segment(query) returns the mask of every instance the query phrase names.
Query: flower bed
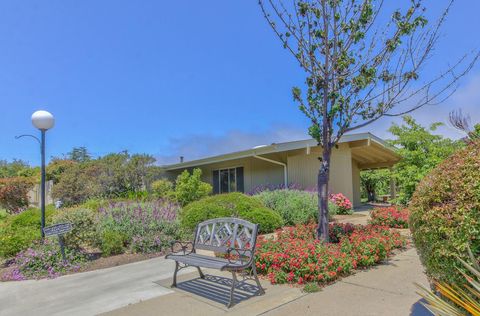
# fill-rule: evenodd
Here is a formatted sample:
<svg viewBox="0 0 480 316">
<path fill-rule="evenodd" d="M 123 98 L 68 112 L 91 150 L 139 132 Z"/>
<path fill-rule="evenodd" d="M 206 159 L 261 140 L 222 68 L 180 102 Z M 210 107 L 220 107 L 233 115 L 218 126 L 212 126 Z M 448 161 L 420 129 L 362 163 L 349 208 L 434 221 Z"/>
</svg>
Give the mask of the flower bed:
<svg viewBox="0 0 480 316">
<path fill-rule="evenodd" d="M 259 273 L 268 277 L 272 284 L 279 283 L 295 283 L 302 284 L 310 282 L 326 283 L 352 273 L 354 269 L 369 267 L 387 258 L 393 249 L 404 247 L 406 243 L 406 239 L 396 232 L 386 227 L 367 225 L 369 226 L 354 226 L 350 224 L 330 224 L 330 230 L 337 243 L 324 243 L 315 239 L 315 224 L 309 224 L 286 228 L 282 231 L 279 231 L 276 240 L 261 238 L 257 241 L 256 266 Z"/>
<path fill-rule="evenodd" d="M 374 208 L 370 215 L 372 219 L 368 222 L 373 225 L 380 225 L 387 226 L 393 228 L 408 228 L 408 221 L 410 213 L 408 209 L 399 209 L 393 206 L 391 207 L 380 207 Z"/>
<path fill-rule="evenodd" d="M 341 193 L 336 193 L 338 194 L 331 194 L 329 197 L 330 203 L 331 201 L 336 208 L 336 214 L 344 215 L 351 214 L 352 214 L 352 209 L 353 205 L 349 199 Z"/>
</svg>

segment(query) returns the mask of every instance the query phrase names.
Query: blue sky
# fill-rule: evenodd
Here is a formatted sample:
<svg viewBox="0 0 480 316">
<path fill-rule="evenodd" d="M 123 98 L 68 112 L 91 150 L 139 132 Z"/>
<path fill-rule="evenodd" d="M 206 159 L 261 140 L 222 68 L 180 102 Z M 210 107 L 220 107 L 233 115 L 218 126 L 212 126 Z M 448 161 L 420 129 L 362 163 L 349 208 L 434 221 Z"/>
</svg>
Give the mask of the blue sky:
<svg viewBox="0 0 480 316">
<path fill-rule="evenodd" d="M 48 110 L 56 116 L 56 126 L 48 133 L 47 156 L 58 156 L 76 146 L 86 146 L 95 156 L 122 150 L 153 154 L 162 162 L 176 161 L 179 154 L 191 159 L 266 143 L 306 138 L 308 123 L 291 99 L 290 87 L 303 84 L 304 76 L 294 60 L 282 47 L 261 15 L 257 1 L 146 1 L 0 1 L 0 159 L 20 158 L 34 164 L 39 164 L 38 147 L 31 139 L 15 140 L 14 135 L 37 132 L 30 123 L 30 114 L 38 109 Z M 480 48 L 480 20 L 477 15 L 480 10 L 480 1 L 464 0 L 456 3 L 444 28 L 440 45 L 425 72 L 429 75 L 453 62 L 465 52 Z M 455 96 L 436 109 L 426 108 L 417 113 L 420 122 L 446 121 L 450 109 L 460 107 L 470 113 L 473 120 L 480 120 L 480 69 L 478 65 L 462 82 Z M 391 121 L 383 120 L 365 129 L 385 138 Z M 429 0 L 426 4 L 431 15 L 437 14 L 447 1 Z M 459 137 L 448 125 L 441 132 L 453 137 Z"/>
</svg>

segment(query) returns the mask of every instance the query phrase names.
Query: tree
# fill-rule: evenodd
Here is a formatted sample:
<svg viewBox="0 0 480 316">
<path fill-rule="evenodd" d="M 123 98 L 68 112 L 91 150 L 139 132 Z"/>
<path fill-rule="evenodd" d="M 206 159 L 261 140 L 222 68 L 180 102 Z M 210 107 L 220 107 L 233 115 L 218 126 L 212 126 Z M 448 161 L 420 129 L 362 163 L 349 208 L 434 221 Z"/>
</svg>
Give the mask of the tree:
<svg viewBox="0 0 480 316">
<path fill-rule="evenodd" d="M 0 205 L 7 210 L 11 214 L 20 212 L 21 211 L 28 207 L 29 202 L 28 195 L 29 190 L 34 186 L 34 180 L 30 178 L 22 177 L 12 177 L 8 178 L 4 178 L 0 179 Z"/>
<path fill-rule="evenodd" d="M 319 200 L 319 222 L 317 232 L 319 239 L 328 240 L 328 186 L 332 151 L 345 133 L 365 126 L 385 116 L 392 117 L 409 113 L 425 105 L 439 103 L 451 94 L 457 81 L 471 69 L 478 58 L 478 52 L 469 60 L 468 54 L 436 77 L 420 81 L 420 72 L 432 54 L 439 37 L 439 31 L 451 6 L 452 1 L 434 26 L 428 29 L 421 0 L 411 0 L 407 8 L 395 10 L 385 26 L 379 17 L 383 7 L 383 0 L 295 0 L 286 4 L 281 0 L 259 0 L 260 7 L 267 21 L 284 46 L 298 61 L 306 76 L 306 93 L 297 87 L 293 87 L 293 99 L 311 122 L 309 133 L 323 149 L 317 183 Z"/>
<path fill-rule="evenodd" d="M 441 162 L 462 147 L 462 143 L 445 138 L 440 135 L 433 134 L 442 123 L 433 123 L 427 128 L 420 125 L 410 116 L 403 116 L 403 125 L 393 123 L 389 130 L 395 139 L 388 142 L 397 148 L 397 152 L 402 158 L 392 169 L 393 176 L 398 186 L 398 202 L 405 205 L 411 198 L 420 180 Z"/>
<path fill-rule="evenodd" d="M 5 160 L 0 160 L 0 178 L 5 178 L 21 176 L 28 175 L 29 177 L 31 172 L 32 173 L 31 167 L 25 162 L 21 160 L 15 159 L 12 160 L 14 161 L 10 162 L 9 162 Z"/>
<path fill-rule="evenodd" d="M 362 189 L 367 197 L 367 202 L 375 202 L 377 199 L 377 194 L 386 194 L 389 189 L 390 176 L 390 171 L 385 169 L 379 170 L 370 170 L 362 171 L 360 175 Z"/>
<path fill-rule="evenodd" d="M 74 147 L 71 152 L 70 151 L 67 155 L 67 159 L 70 160 L 77 162 L 85 162 L 91 160 L 91 156 L 88 152 L 87 148 L 82 146 L 80 147 Z"/>
<path fill-rule="evenodd" d="M 480 139 L 480 124 L 475 124 L 472 129 L 471 124 L 471 120 L 469 114 L 463 114 L 461 109 L 450 112 L 449 117 L 450 122 L 454 127 L 467 135 L 466 141 L 468 142 L 474 140 Z"/>
</svg>

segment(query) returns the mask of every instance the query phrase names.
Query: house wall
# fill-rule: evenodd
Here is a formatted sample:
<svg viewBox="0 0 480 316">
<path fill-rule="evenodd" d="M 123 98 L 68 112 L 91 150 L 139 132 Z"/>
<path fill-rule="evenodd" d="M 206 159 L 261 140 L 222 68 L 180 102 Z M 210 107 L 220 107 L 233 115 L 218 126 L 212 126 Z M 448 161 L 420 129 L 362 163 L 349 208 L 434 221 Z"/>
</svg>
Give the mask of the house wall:
<svg viewBox="0 0 480 316">
<path fill-rule="evenodd" d="M 244 167 L 244 191 L 247 193 L 259 186 L 268 185 L 282 185 L 284 181 L 284 174 L 283 167 L 275 164 L 252 157 L 216 163 L 197 167 L 202 170 L 202 181 L 212 184 L 213 171 L 219 169 L 223 169 L 237 167 Z M 168 178 L 173 181 L 183 170 L 168 171 Z"/>
<path fill-rule="evenodd" d="M 211 164 L 204 166 L 198 166 L 202 171 L 202 180 L 207 182 L 212 183 L 212 174 L 213 170 L 233 167 L 244 167 L 244 186 L 245 192 L 251 192 L 254 188 L 264 185 L 277 185 L 279 186 L 284 184 L 284 173 L 283 166 L 279 165 L 252 157 L 240 159 Z M 355 207 L 360 205 L 360 173 L 356 161 L 352 159 L 351 148 L 346 144 L 341 144 L 332 151 L 332 156 L 330 173 L 329 190 L 333 193 L 341 193 L 351 200 Z M 318 147 L 312 147 L 308 155 L 306 149 L 302 149 L 279 154 L 264 156 L 271 159 L 282 162 L 287 163 L 288 177 L 288 182 L 298 184 L 305 188 L 315 189 L 317 185 L 317 176 L 320 165 L 319 159 L 322 150 Z M 181 171 L 169 172 L 169 177 L 174 180 Z"/>
<path fill-rule="evenodd" d="M 321 149 L 318 146 L 310 149 L 310 155 L 305 149 L 288 153 L 288 174 L 290 183 L 297 183 L 307 188 L 317 188 L 317 177 L 320 164 Z M 352 167 L 352 161 L 351 150 L 347 144 L 341 144 L 336 148 L 332 152 L 329 187 L 330 192 L 343 194 L 352 201 L 354 201 L 354 193 L 357 189 L 354 189 L 353 179 L 354 171 Z"/>
</svg>

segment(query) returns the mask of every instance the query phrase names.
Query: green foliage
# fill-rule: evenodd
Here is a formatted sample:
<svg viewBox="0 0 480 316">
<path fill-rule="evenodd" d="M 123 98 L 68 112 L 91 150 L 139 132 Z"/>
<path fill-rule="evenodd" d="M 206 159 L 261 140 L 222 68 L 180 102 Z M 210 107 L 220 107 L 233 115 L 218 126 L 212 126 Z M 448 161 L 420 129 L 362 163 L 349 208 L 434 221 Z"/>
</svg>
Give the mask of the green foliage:
<svg viewBox="0 0 480 316">
<path fill-rule="evenodd" d="M 73 229 L 68 233 L 64 235 L 65 239 L 65 243 L 68 247 L 76 249 L 83 248 L 89 248 L 93 247 L 97 244 L 98 236 L 97 227 L 98 223 L 97 212 L 89 209 L 79 208 L 74 208 L 70 209 L 63 209 L 57 212 L 53 217 L 53 224 L 69 222 L 72 223 Z"/>
<path fill-rule="evenodd" d="M 282 216 L 285 225 L 307 224 L 308 223 L 317 220 L 318 214 L 318 198 L 316 193 L 297 190 L 278 190 L 268 191 L 268 190 L 254 196 L 261 200 L 266 207 L 276 211 Z"/>
<path fill-rule="evenodd" d="M 119 231 L 111 230 L 106 230 L 102 232 L 101 241 L 101 245 L 102 255 L 106 257 L 108 256 L 120 254 L 125 251 L 125 246 L 126 236 Z"/>
<path fill-rule="evenodd" d="M 193 202 L 189 204 L 182 210 L 180 218 L 182 226 L 191 231 L 193 230 L 198 223 L 210 219 L 225 217 L 236 217 L 244 219 L 254 223 L 259 224 L 259 230 L 263 233 L 269 233 L 282 226 L 283 222 L 281 216 L 276 212 L 264 206 L 261 201 L 256 198 L 235 192 L 235 193 L 222 194 L 206 197 L 198 201 Z"/>
<path fill-rule="evenodd" d="M 7 178 L 21 176 L 31 176 L 32 171 L 29 169 L 33 169 L 25 162 L 21 160 L 14 159 L 11 163 L 5 160 L 0 160 L 0 178 Z"/>
<path fill-rule="evenodd" d="M 303 289 L 304 292 L 309 293 L 313 293 L 321 291 L 321 290 L 320 286 L 316 283 L 306 283 Z"/>
<path fill-rule="evenodd" d="M 382 195 L 386 195 L 390 193 L 390 179 L 391 175 L 389 169 L 381 169 L 379 170 L 368 170 L 360 172 L 361 186 L 361 193 L 362 197 L 367 198 L 367 201 L 372 202 L 377 200 L 378 196 Z"/>
<path fill-rule="evenodd" d="M 20 212 L 27 207 L 29 202 L 28 197 L 28 191 L 32 188 L 34 184 L 34 180 L 30 178 L 20 177 L 14 177 L 12 178 L 8 178 L 0 179 L 0 206 L 6 209 L 10 213 L 16 213 Z"/>
<path fill-rule="evenodd" d="M 79 206 L 79 208 L 88 209 L 94 211 L 98 211 L 102 208 L 107 207 L 112 201 L 107 200 L 107 199 L 96 198 L 92 198 L 87 200 Z"/>
<path fill-rule="evenodd" d="M 201 177 L 202 173 L 201 169 L 197 168 L 193 170 L 192 174 L 185 170 L 177 177 L 175 187 L 175 195 L 176 199 L 180 204 L 184 206 L 191 202 L 196 201 L 211 194 L 212 190 L 212 186 L 208 183 L 201 181 Z"/>
<path fill-rule="evenodd" d="M 172 182 L 167 179 L 161 179 L 154 181 L 151 185 L 151 190 L 153 195 L 158 198 L 170 198 L 174 196 L 174 187 Z"/>
<path fill-rule="evenodd" d="M 46 179 L 49 181 L 53 181 L 54 185 L 58 183 L 59 182 L 62 175 L 66 170 L 77 164 L 78 163 L 72 160 L 58 159 L 54 159 L 47 165 L 46 170 Z"/>
<path fill-rule="evenodd" d="M 134 252 L 151 252 L 164 250 L 171 240 L 176 240 L 181 239 L 183 233 L 177 220 L 177 214 L 179 210 L 179 206 L 175 203 L 165 200 L 145 202 L 122 202 L 112 203 L 100 210 L 99 215 L 99 223 L 97 227 L 99 234 L 103 236 L 106 231 L 109 235 L 106 241 L 102 236 L 101 244 L 102 249 L 106 248 L 108 254 L 114 240 L 119 240 L 114 236 L 110 236 L 111 232 L 115 232 L 122 236 L 122 242 L 118 249 L 127 247 Z M 102 246 L 105 241 L 109 244 L 106 246 Z"/>
<path fill-rule="evenodd" d="M 36 243 L 30 248 L 17 254 L 14 260 L 14 269 L 8 275 L 2 275 L 2 280 L 13 280 L 17 281 L 21 280 L 34 278 L 35 279 L 47 277 L 49 278 L 53 278 L 72 271 L 77 271 L 86 260 L 84 255 L 71 249 L 67 248 L 65 250 L 66 261 L 64 261 L 57 241 L 46 239 L 43 243 L 39 242 Z"/>
<path fill-rule="evenodd" d="M 98 181 L 101 170 L 99 167 L 91 163 L 84 164 L 75 164 L 64 171 L 57 184 L 53 186 L 52 193 L 52 197 L 61 201 L 64 206 L 68 206 L 77 205 L 85 201 L 89 198 L 99 197 L 102 193 L 100 184 Z"/>
<path fill-rule="evenodd" d="M 114 198 L 125 198 L 146 199 L 146 190 L 155 177 L 159 176 L 160 169 L 153 165 L 155 159 L 148 155 L 139 154 L 131 155 L 127 151 L 119 153 L 113 153 L 97 159 L 80 159 L 79 162 L 54 160 L 50 169 L 50 176 L 52 180 L 57 181 L 53 188 L 52 196 L 62 201 L 64 206 L 69 206 L 78 205 L 89 199 Z"/>
<path fill-rule="evenodd" d="M 469 244 L 474 254 L 480 254 L 480 143 L 476 141 L 459 151 L 439 165 L 424 178 L 417 187 L 409 207 L 411 213 L 410 224 L 414 240 L 428 275 L 437 280 L 451 284 L 465 282 L 458 268 L 463 269 L 458 263 L 457 256 L 466 261 L 470 260 L 465 254 Z"/>
<path fill-rule="evenodd" d="M 74 147 L 71 152 L 68 153 L 67 156 L 69 160 L 77 162 L 85 162 L 91 160 L 91 156 L 88 152 L 87 148 L 82 146 L 83 147 Z"/>
<path fill-rule="evenodd" d="M 463 142 L 456 142 L 433 133 L 441 123 L 433 123 L 430 127 L 426 128 L 420 125 L 410 116 L 403 116 L 403 125 L 392 124 L 389 130 L 396 138 L 390 143 L 397 147 L 397 152 L 402 158 L 393 168 L 393 176 L 396 181 L 398 189 L 398 202 L 405 205 L 411 198 L 420 180 L 441 162 L 463 146 Z"/>
<path fill-rule="evenodd" d="M 0 257 L 7 258 L 14 256 L 20 251 L 29 247 L 35 241 L 41 239 L 40 228 L 40 210 L 32 208 L 25 211 L 17 215 L 8 216 L 0 225 Z M 46 209 L 46 221 L 47 225 L 51 223 L 51 219 L 55 211 L 54 206 L 48 206 Z"/>
</svg>

